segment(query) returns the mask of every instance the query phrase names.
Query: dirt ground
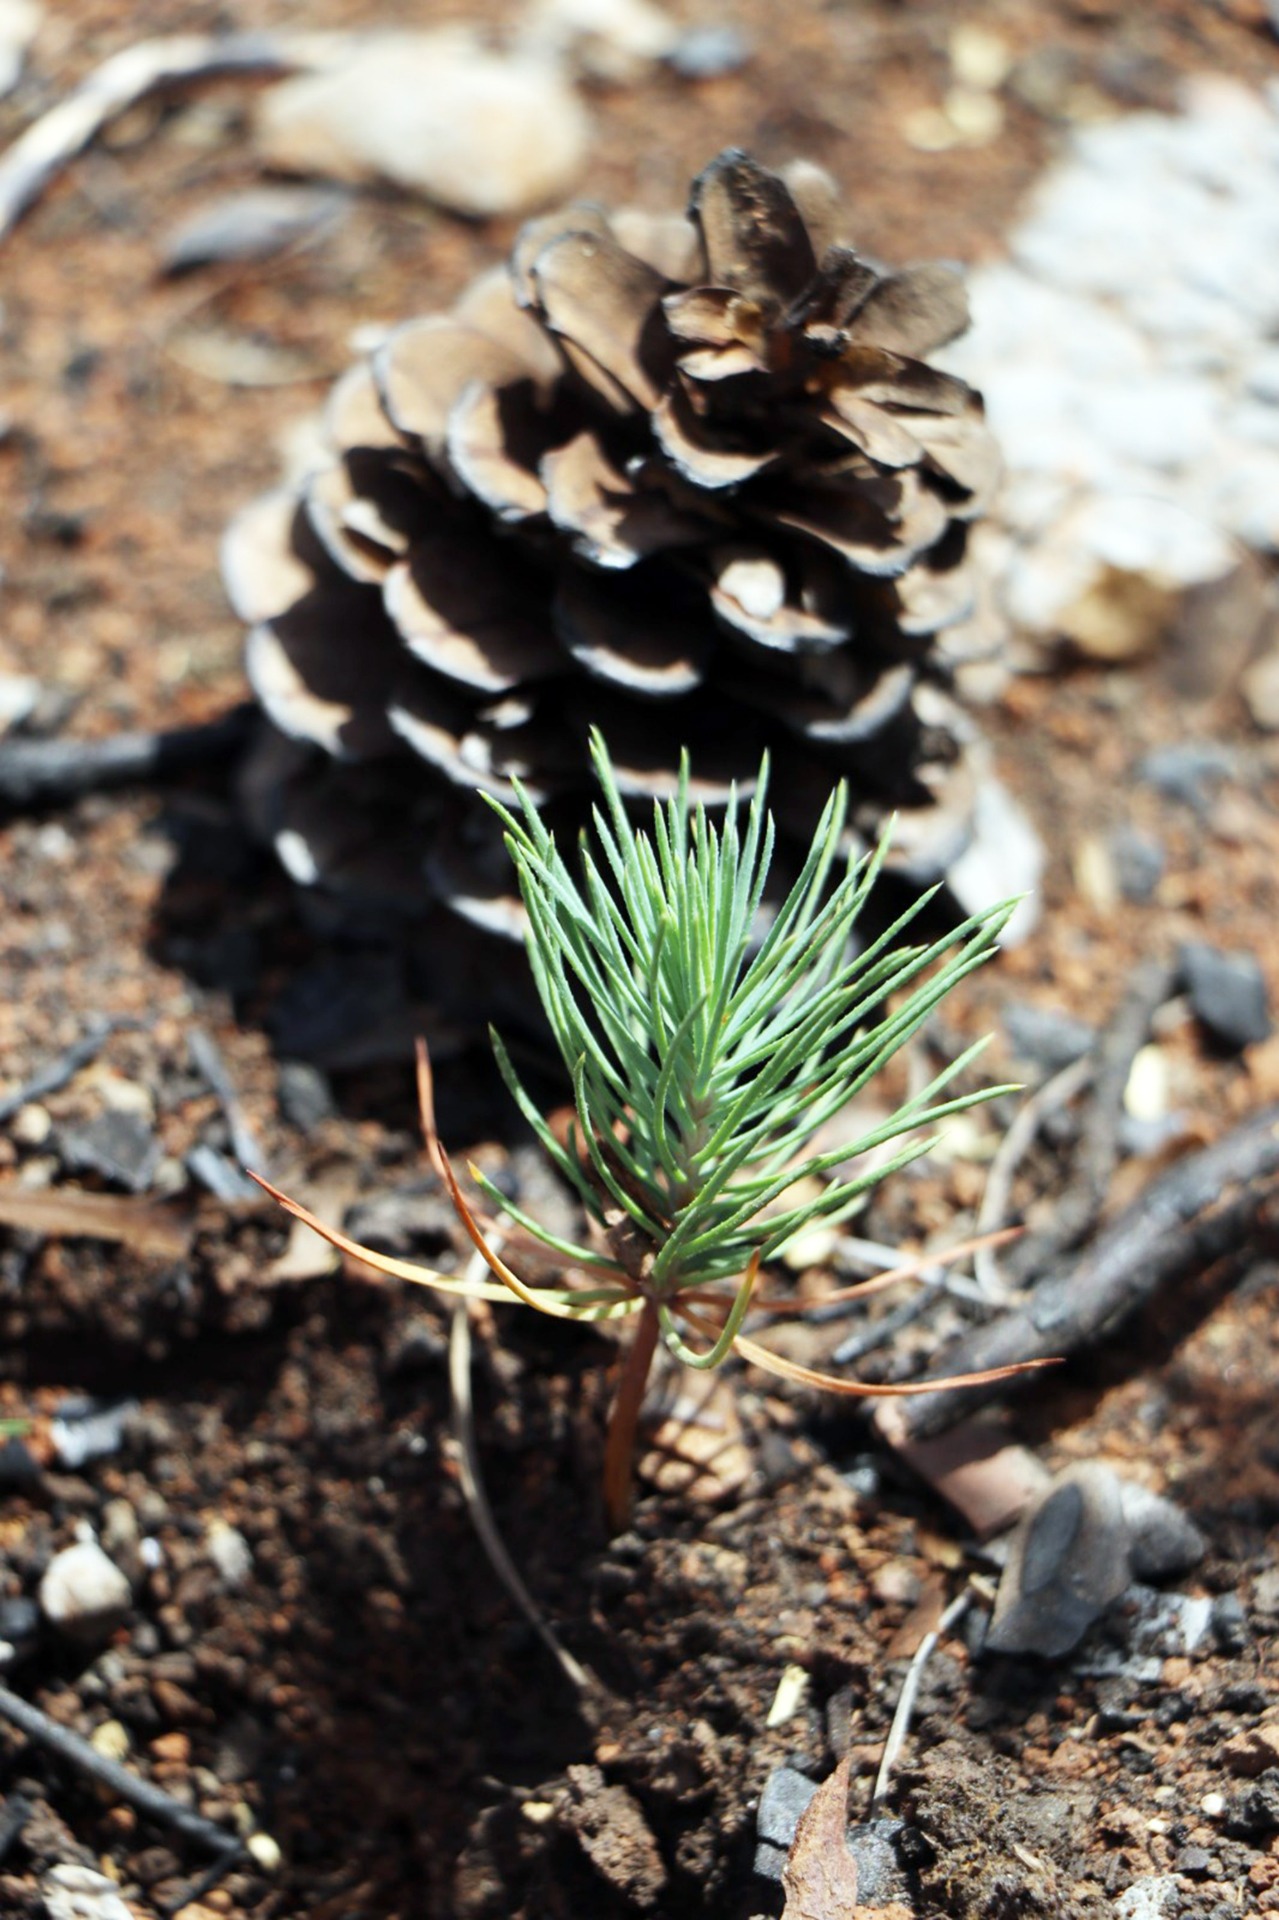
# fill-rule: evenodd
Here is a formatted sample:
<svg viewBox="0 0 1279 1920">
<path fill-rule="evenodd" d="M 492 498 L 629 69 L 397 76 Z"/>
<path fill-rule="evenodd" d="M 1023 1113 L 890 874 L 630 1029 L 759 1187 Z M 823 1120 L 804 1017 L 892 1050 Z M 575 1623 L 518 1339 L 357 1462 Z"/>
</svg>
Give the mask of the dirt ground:
<svg viewBox="0 0 1279 1920">
<path fill-rule="evenodd" d="M 782 1889 L 754 1871 L 758 1798 L 782 1763 L 816 1779 L 853 1754 L 852 1819 L 861 1819 L 908 1660 L 971 1569 L 990 1571 L 959 1518 L 841 1406 L 731 1372 L 750 1462 L 745 1486 L 721 1501 L 646 1485 L 630 1533 L 609 1542 L 596 1496 L 612 1351 L 602 1338 L 499 1311 L 476 1329 L 479 1450 L 500 1532 L 558 1634 L 610 1693 L 587 1714 L 494 1577 L 469 1521 L 450 1426 L 446 1315 L 424 1294 L 308 1261 L 270 1206 L 198 1193 L 185 1156 L 240 1152 L 193 1035 L 213 1041 L 264 1164 L 298 1195 L 427 1260 L 457 1255 L 414 1136 L 409 1056 L 417 1009 L 393 996 L 381 1061 L 323 1073 L 296 1064 L 317 1005 L 385 991 L 387 956 L 335 940 L 243 833 L 225 766 L 0 821 L 0 1102 L 103 1020 L 115 1025 L 80 1071 L 0 1124 L 0 1182 L 53 1196 L 105 1185 L 75 1152 L 84 1128 L 124 1115 L 159 1148 L 125 1241 L 0 1228 L 0 1415 L 25 1424 L 0 1450 L 0 1638 L 15 1648 L 6 1683 L 214 1820 L 273 1840 L 193 1897 L 208 1856 L 0 1724 L 0 1912 L 41 1914 L 40 1876 L 61 1862 L 105 1870 L 137 1914 L 488 1920 L 778 1914 Z M 44 682 L 51 725 L 79 738 L 210 720 L 244 700 L 239 634 L 217 579 L 217 539 L 231 512 L 276 476 L 280 445 L 347 360 L 353 329 L 441 305 L 510 243 L 511 224 L 470 227 L 390 194 L 366 194 L 327 241 L 268 263 L 162 279 L 160 244 L 182 215 L 256 176 L 242 127 L 251 84 L 237 80 L 132 111 L 50 188 L 0 252 L 0 667 Z M 1212 1603 L 1195 1644 L 1144 1647 L 1131 1603 L 1063 1663 L 981 1657 L 977 1631 L 949 1635 L 931 1661 L 884 1811 L 902 1823 L 893 1875 L 865 1910 L 966 1920 L 1147 1914 L 1203 1920 L 1279 1911 L 1278 1376 L 1272 1248 L 1164 1293 L 1116 1338 L 1006 1403 L 1008 1428 L 1053 1467 L 1099 1458 L 1183 1506 L 1208 1543 L 1183 1592 Z M 1182 73 L 1279 76 L 1279 42 L 1251 0 L 1006 0 L 990 6 L 736 2 L 756 54 L 739 72 L 696 84 L 663 72 L 595 97 L 594 193 L 677 206 L 696 167 L 730 142 L 773 162 L 806 152 L 848 185 L 866 247 L 888 258 L 990 258 L 1069 116 L 1172 103 Z M 1003 777 L 1037 822 L 1050 855 L 1039 931 L 946 1007 L 947 1043 L 995 1027 L 999 1074 L 1007 1002 L 1104 1022 L 1142 959 L 1193 937 L 1258 954 L 1279 1007 L 1279 754 L 1230 689 L 1188 706 L 1157 659 L 1139 667 L 1019 678 L 987 720 Z M 69 0 L 50 10 L 31 75 L 0 108 L 2 142 L 113 51 L 156 31 L 436 20 L 469 10 L 365 4 L 226 6 Z M 1279 1042 L 1224 1056 L 1175 1005 L 1158 1033 L 1182 1135 L 1120 1164 L 1109 1205 L 1122 1205 L 1173 1152 L 1210 1140 L 1279 1094 Z M 1057 110 L 1008 90 L 1005 128 L 986 144 L 922 152 L 903 129 L 945 89 L 949 35 L 962 22 L 991 27 L 1030 68 L 1063 76 Z M 909 1247 L 970 1232 L 1004 1104 L 969 1150 L 899 1180 L 858 1230 Z M 43 1568 L 89 1525 L 133 1580 L 133 1602 L 105 1645 L 82 1646 L 29 1619 Z M 463 1048 L 440 1065 L 443 1126 L 451 1145 L 479 1152 L 534 1204 L 555 1204 L 479 1053 Z M 1166 865 L 1147 904 L 1114 906 L 1088 853 L 1119 825 L 1158 838 Z M 86 1397 L 131 1407 L 113 1446 L 76 1466 L 57 1456 L 49 1423 Z M 1136 779 L 1144 755 L 1187 742 L 1216 752 L 1197 805 Z M 898 1376 L 917 1366 L 957 1322 L 949 1303 L 862 1366 Z M 1026 1163 L 1017 1205 L 1049 1212 L 1066 1136 Z M 233 384 L 191 340 L 259 346 L 262 385 Z M 794 1666 L 807 1683 L 789 1716 L 768 1724 L 780 1680 Z M 846 1321 L 801 1336 L 818 1362 L 849 1330 Z"/>
</svg>

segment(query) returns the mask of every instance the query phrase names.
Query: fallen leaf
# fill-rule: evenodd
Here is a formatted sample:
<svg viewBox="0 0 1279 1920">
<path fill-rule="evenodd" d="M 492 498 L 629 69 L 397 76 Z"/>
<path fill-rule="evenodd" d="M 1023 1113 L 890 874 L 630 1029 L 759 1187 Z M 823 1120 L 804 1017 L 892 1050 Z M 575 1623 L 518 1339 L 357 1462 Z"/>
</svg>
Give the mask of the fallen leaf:
<svg viewBox="0 0 1279 1920">
<path fill-rule="evenodd" d="M 794 1841 L 782 1877 L 786 1898 L 782 1920 L 851 1920 L 857 1909 L 857 1866 L 846 1840 L 850 1761 L 847 1755 L 822 1785 L 799 1820 Z"/>
</svg>

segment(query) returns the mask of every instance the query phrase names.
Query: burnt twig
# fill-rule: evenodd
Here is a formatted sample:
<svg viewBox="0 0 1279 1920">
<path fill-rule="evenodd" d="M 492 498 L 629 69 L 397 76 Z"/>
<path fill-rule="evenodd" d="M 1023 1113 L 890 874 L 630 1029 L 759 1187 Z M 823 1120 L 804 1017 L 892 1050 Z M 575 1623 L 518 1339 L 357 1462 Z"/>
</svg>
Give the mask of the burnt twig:
<svg viewBox="0 0 1279 1920">
<path fill-rule="evenodd" d="M 1092 1091 L 1072 1172 L 1054 1212 L 1052 1223 L 1042 1233 L 1027 1235 L 1012 1252 L 1006 1264 L 1014 1280 L 1023 1281 L 1084 1241 L 1100 1214 L 1119 1155 L 1124 1095 L 1136 1054 L 1146 1042 L 1154 1012 L 1172 992 L 1176 970 L 1166 961 L 1152 961 L 1139 968 L 1108 1027 L 1101 1036 L 1093 1059 Z"/>
<path fill-rule="evenodd" d="M 247 743 L 253 710 L 247 703 L 209 723 L 165 731 L 123 733 L 100 741 L 71 738 L 9 740 L 0 745 L 0 807 L 14 811 L 63 803 L 97 791 L 166 777 L 194 766 L 231 758 Z"/>
<path fill-rule="evenodd" d="M 238 1199 L 257 1197 L 258 1190 L 238 1168 L 248 1165 L 269 1172 L 269 1163 L 248 1121 L 237 1094 L 223 1056 L 211 1036 L 197 1026 L 189 1033 L 188 1046 L 192 1062 L 208 1084 L 218 1101 L 229 1132 L 232 1151 L 240 1166 L 226 1170 L 234 1176 L 234 1191 L 223 1193 L 220 1197 Z"/>
<path fill-rule="evenodd" d="M 243 1841 L 116 1762 L 98 1753 L 86 1740 L 56 1722 L 32 1704 L 0 1684 L 0 1714 L 29 1738 L 94 1779 L 151 1819 L 216 1852 L 237 1854 L 243 1850 Z"/>
<path fill-rule="evenodd" d="M 1212 1146 L 1187 1156 L 1155 1180 L 1076 1260 L 1049 1273 L 1020 1306 L 961 1339 L 938 1360 L 941 1373 L 966 1372 L 1073 1354 L 1113 1328 L 1162 1286 L 1240 1252 L 1256 1236 L 1279 1184 L 1279 1104 L 1265 1109 Z M 878 1409 L 876 1423 L 893 1443 L 937 1434 L 992 1396 L 992 1387 L 978 1386 L 897 1400 Z"/>
<path fill-rule="evenodd" d="M 114 1032 L 138 1027 L 139 1023 L 131 1018 L 117 1018 L 97 1022 L 82 1036 L 12 1093 L 0 1099 L 0 1124 L 5 1123 L 24 1106 L 62 1088 L 80 1071 L 92 1061 Z"/>
</svg>

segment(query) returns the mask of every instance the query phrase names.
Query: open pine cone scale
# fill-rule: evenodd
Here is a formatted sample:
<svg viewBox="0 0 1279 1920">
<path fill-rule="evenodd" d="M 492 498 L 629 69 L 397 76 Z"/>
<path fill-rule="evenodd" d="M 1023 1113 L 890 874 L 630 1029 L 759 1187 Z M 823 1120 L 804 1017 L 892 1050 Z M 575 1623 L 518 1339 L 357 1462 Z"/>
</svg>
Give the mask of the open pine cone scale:
<svg viewBox="0 0 1279 1920">
<path fill-rule="evenodd" d="M 232 600 L 251 628 L 247 671 L 275 732 L 249 782 L 255 811 L 298 877 L 423 904 L 432 892 L 484 924 L 517 927 L 493 825 L 475 790 L 508 795 L 515 775 L 566 825 L 576 824 L 589 786 L 586 731 L 602 727 L 627 792 L 668 792 L 687 746 L 700 793 L 720 802 L 734 779 L 747 788 L 765 745 L 775 754 L 779 804 L 805 838 L 833 780 L 850 779 L 857 830 L 869 836 L 891 809 L 903 816 L 895 859 L 917 881 L 941 877 L 968 837 L 976 779 L 974 731 L 948 692 L 958 672 L 999 650 L 966 565 L 966 529 L 995 485 L 999 466 L 976 393 L 922 359 L 964 329 L 967 311 L 958 274 L 934 264 L 883 274 L 844 241 L 833 183 L 805 165 L 783 177 L 730 150 L 694 181 L 688 219 L 576 206 L 528 223 L 506 269 L 482 275 L 448 312 L 406 322 L 335 385 L 323 421 L 323 453 L 301 485 L 257 501 L 229 529 L 223 564 Z"/>
</svg>

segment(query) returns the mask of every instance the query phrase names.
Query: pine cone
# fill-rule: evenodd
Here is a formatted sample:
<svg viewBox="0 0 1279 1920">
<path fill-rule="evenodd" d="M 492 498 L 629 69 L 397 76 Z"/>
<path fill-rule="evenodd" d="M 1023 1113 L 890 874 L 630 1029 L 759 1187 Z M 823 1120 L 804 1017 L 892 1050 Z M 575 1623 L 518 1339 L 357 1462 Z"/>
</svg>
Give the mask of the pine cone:
<svg viewBox="0 0 1279 1920">
<path fill-rule="evenodd" d="M 712 802 L 751 778 L 769 746 L 781 824 L 806 838 L 835 779 L 850 779 L 855 829 L 869 839 L 891 809 L 901 815 L 892 861 L 914 883 L 942 877 L 969 840 L 978 778 L 973 730 L 950 695 L 957 673 L 996 656 L 1000 637 L 976 604 L 965 539 L 998 474 L 978 394 L 922 358 L 965 329 L 968 311 L 957 273 L 937 264 L 884 273 L 844 244 L 833 183 L 808 165 L 780 176 L 729 150 L 694 180 L 687 220 L 573 206 L 524 227 L 508 265 L 474 282 L 450 312 L 408 322 L 336 383 L 323 422 L 324 455 L 300 487 L 260 499 L 229 529 L 223 566 L 234 606 L 251 625 L 247 671 L 274 730 L 251 775 L 253 805 L 294 874 L 365 898 L 442 899 L 483 925 L 516 930 L 508 867 L 476 788 L 507 796 L 514 774 L 569 828 L 588 804 L 587 728 L 601 727 L 628 793 L 668 792 L 686 745 L 699 792 Z"/>
</svg>

